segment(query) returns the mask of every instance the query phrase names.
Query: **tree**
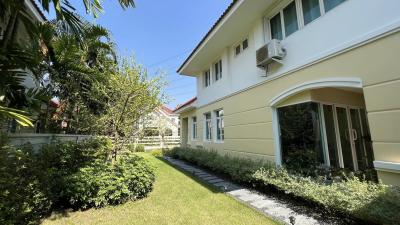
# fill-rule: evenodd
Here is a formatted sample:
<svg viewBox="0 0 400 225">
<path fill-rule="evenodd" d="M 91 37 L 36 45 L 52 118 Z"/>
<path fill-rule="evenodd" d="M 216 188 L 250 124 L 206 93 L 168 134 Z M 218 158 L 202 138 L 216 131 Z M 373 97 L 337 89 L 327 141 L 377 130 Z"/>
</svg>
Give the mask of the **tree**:
<svg viewBox="0 0 400 225">
<path fill-rule="evenodd" d="M 25 77 L 32 75 L 37 78 L 44 74 L 37 71 L 40 67 L 40 65 L 46 58 L 49 63 L 47 52 L 49 44 L 46 40 L 50 40 L 53 35 L 51 32 L 44 35 L 43 31 L 50 31 L 42 28 L 49 28 L 48 23 L 44 26 L 31 17 L 24 0 L 0 0 L 0 22 L 5 23 L 5 30 L 0 41 L 0 74 L 2 78 L 0 81 L 0 96 L 3 100 L 1 102 L 0 119 L 12 118 L 17 120 L 22 126 L 29 126 L 33 125 L 19 119 L 31 119 L 27 117 L 25 112 L 7 106 L 19 101 L 11 98 L 16 97 L 22 99 L 24 104 L 28 102 L 27 92 L 22 83 Z M 51 5 L 56 13 L 56 20 L 64 32 L 68 32 L 80 45 L 87 36 L 87 29 L 85 29 L 85 24 L 82 20 L 75 12 L 75 8 L 70 4 L 68 0 L 39 0 L 43 10 L 49 12 Z M 96 17 L 102 10 L 100 0 L 83 0 L 87 13 L 91 13 Z M 134 0 L 119 0 L 119 4 L 124 8 L 135 7 Z M 46 91 L 30 90 L 29 93 L 36 93 L 41 95 L 35 96 L 29 96 L 32 100 L 39 96 L 41 98 Z M 100 46 L 93 46 L 88 49 L 91 56 L 96 56 L 95 52 Z M 94 66 L 93 61 L 93 57 L 88 57 L 88 63 Z M 39 104 L 39 101 L 31 101 L 29 102 Z M 82 67 L 74 69 L 81 69 L 82 73 Z M 26 105 L 17 107 L 25 107 Z M 23 24 L 23 29 L 20 28 Z M 100 32 L 100 29 L 95 30 Z"/>
<path fill-rule="evenodd" d="M 105 111 L 97 117 L 96 127 L 100 128 L 99 132 L 113 137 L 116 144 L 114 145 L 113 154 L 114 160 L 117 156 L 117 153 L 130 138 L 136 135 L 141 131 L 139 122 L 144 117 L 155 110 L 163 102 L 165 98 L 162 90 L 164 83 L 160 77 L 156 77 L 152 79 L 148 79 L 147 71 L 143 69 L 132 60 L 124 59 L 121 65 L 116 73 L 110 74 L 110 78 L 108 84 L 97 88 L 97 92 L 101 99 L 106 99 L 105 104 Z"/>
</svg>

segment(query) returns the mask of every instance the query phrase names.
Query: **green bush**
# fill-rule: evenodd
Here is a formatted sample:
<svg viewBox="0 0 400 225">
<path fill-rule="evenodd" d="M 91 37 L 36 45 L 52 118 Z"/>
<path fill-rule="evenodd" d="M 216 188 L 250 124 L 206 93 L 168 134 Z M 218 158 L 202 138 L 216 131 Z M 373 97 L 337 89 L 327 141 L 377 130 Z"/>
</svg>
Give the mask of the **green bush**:
<svg viewBox="0 0 400 225">
<path fill-rule="evenodd" d="M 8 146 L 3 146 L 0 150 L 0 224 L 30 224 L 31 222 L 36 220 L 50 209 L 52 202 L 47 196 L 49 192 L 48 188 L 41 182 L 41 171 L 36 162 L 31 146 L 25 146 L 19 149 Z"/>
<path fill-rule="evenodd" d="M 155 150 L 151 150 L 150 153 L 152 155 L 156 157 L 162 157 L 164 155 L 164 151 L 161 149 L 153 149 Z"/>
<path fill-rule="evenodd" d="M 60 209 L 72 207 L 76 209 L 83 209 L 94 206 L 99 207 L 110 204 L 118 204 L 129 200 L 133 200 L 144 197 L 152 188 L 154 180 L 154 173 L 145 160 L 141 157 L 127 153 L 120 155 L 117 160 L 112 162 L 109 160 L 112 147 L 111 141 L 107 138 L 94 138 L 77 144 L 72 142 L 59 143 L 43 146 L 40 151 L 34 152 L 31 146 L 17 147 L 7 146 L 1 146 L 0 151 L 0 224 L 25 224 L 36 223 L 53 209 Z"/>
<path fill-rule="evenodd" d="M 145 152 L 145 146 L 141 144 L 137 144 L 135 148 L 135 151 L 138 152 Z"/>
<path fill-rule="evenodd" d="M 336 211 L 370 222 L 381 224 L 397 224 L 400 220 L 400 188 L 361 180 L 355 176 L 349 177 L 343 180 L 335 182 L 326 182 L 326 180 L 300 176 L 291 174 L 284 168 L 277 168 L 269 163 L 257 162 L 251 160 L 219 155 L 215 152 L 203 150 L 176 148 L 165 153 L 166 155 L 193 163 L 211 170 L 228 175 L 235 181 L 252 185 L 261 189 L 275 190 L 320 206 L 327 210 Z"/>
<path fill-rule="evenodd" d="M 131 200 L 139 199 L 145 197 L 152 188 L 155 177 L 152 169 L 143 158 L 128 152 L 123 154 L 113 163 L 105 163 L 101 161 L 98 161 L 91 165 L 79 169 L 79 172 L 72 174 L 66 178 L 65 192 L 70 197 L 69 200 L 71 205 L 76 208 L 100 207 L 102 206 L 119 204 Z"/>
</svg>

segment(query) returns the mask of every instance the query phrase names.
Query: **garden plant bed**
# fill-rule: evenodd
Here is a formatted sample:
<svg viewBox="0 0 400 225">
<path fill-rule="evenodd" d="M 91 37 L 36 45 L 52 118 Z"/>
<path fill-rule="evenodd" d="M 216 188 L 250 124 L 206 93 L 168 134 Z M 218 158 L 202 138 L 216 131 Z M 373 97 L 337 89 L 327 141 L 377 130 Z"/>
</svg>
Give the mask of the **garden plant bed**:
<svg viewBox="0 0 400 225">
<path fill-rule="evenodd" d="M 176 148 L 166 152 L 167 156 L 171 157 L 192 163 L 203 168 L 207 168 L 214 173 L 224 174 L 234 181 L 248 187 L 254 187 L 272 197 L 285 201 L 295 209 L 306 212 L 310 214 L 323 219 L 320 223 L 337 224 L 397 224 L 400 219 L 400 189 L 395 186 L 390 186 L 379 183 L 361 180 L 355 176 L 347 177 L 337 181 L 329 183 L 324 182 L 323 177 L 305 177 L 289 173 L 285 168 L 276 168 L 273 164 L 259 161 L 220 155 L 214 151 L 210 151 L 199 149 Z M 324 222 L 328 218 L 333 221 Z"/>
<path fill-rule="evenodd" d="M 324 224 L 347 225 L 366 224 L 364 221 L 344 215 L 339 212 L 332 212 L 325 210 L 319 206 L 296 197 L 288 195 L 272 187 L 267 188 L 261 185 L 256 187 L 257 191 L 251 186 L 247 184 L 235 184 L 226 174 L 216 173 L 206 168 L 196 166 L 190 163 L 168 157 L 164 159 L 174 166 L 185 171 L 193 174 L 204 181 L 214 186 L 229 195 L 268 216 L 271 216 L 288 224 Z M 270 208 L 262 201 L 273 203 L 270 205 L 276 204 L 276 208 Z M 257 194 L 260 199 L 255 199 Z M 241 192 L 242 196 L 237 194 Z"/>
</svg>

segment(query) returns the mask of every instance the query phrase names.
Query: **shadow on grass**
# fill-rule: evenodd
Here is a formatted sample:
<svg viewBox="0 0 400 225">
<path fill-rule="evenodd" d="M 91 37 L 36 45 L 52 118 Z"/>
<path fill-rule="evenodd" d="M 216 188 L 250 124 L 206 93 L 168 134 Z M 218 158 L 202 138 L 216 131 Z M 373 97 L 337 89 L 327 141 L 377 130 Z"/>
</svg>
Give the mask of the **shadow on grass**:
<svg viewBox="0 0 400 225">
<path fill-rule="evenodd" d="M 396 225 L 400 224 L 400 186 L 393 186 L 388 188 L 368 204 L 357 210 L 355 213 L 360 217 L 373 222 L 377 224 L 387 224 Z"/>
</svg>

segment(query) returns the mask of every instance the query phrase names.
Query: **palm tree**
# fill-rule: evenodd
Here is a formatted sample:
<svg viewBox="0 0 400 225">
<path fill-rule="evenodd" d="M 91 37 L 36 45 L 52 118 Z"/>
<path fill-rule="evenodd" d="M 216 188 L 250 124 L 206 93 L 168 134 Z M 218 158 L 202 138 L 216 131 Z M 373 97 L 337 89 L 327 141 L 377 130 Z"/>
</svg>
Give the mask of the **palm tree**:
<svg viewBox="0 0 400 225">
<path fill-rule="evenodd" d="M 68 0 L 39 0 L 43 9 L 49 13 L 51 4 L 56 14 L 56 19 L 58 24 L 53 31 L 48 23 L 42 25 L 34 22 L 34 19 L 30 17 L 29 11 L 25 4 L 25 0 L 0 0 L 0 19 L 6 26 L 0 44 L 0 74 L 2 78 L 0 81 L 0 103 L 1 108 L 0 113 L 0 119 L 9 118 L 15 119 L 21 126 L 28 126 L 33 125 L 28 120 L 27 113 L 23 111 L 8 107 L 12 102 L 16 102 L 14 96 L 27 97 L 25 88 L 22 84 L 24 77 L 28 76 L 32 74 L 39 79 L 44 73 L 40 71 L 43 67 L 43 62 L 49 62 L 53 63 L 57 62 L 57 58 L 54 52 L 54 36 L 61 37 L 57 40 L 62 47 L 62 40 L 69 42 L 77 41 L 81 44 L 80 48 L 86 48 L 86 60 L 89 67 L 100 66 L 98 63 L 99 50 L 107 52 L 115 57 L 112 47 L 99 41 L 95 34 L 109 37 L 105 30 L 98 27 L 91 27 L 92 31 L 89 33 L 80 17 L 75 14 L 75 8 L 70 4 Z M 97 16 L 98 12 L 103 11 L 99 0 L 83 0 L 87 12 Z M 68 63 L 69 68 L 58 68 L 67 71 L 75 71 L 75 74 L 83 74 L 88 73 L 88 69 L 77 64 Z M 29 36 L 25 43 L 16 43 L 17 37 L 20 31 L 19 27 L 22 23 Z M 119 0 L 119 4 L 124 8 L 135 7 L 133 0 Z M 93 36 L 91 40 L 82 45 L 83 39 L 89 40 L 89 35 Z M 65 33 L 71 34 L 68 38 L 60 34 Z M 81 79 L 78 83 L 85 83 Z M 36 91 L 31 91 L 31 93 L 39 93 Z M 30 96 L 33 100 L 36 96 Z M 41 98 L 44 94 L 40 92 Z M 71 51 L 72 54 L 77 51 Z M 69 47 L 74 48 L 71 44 Z"/>
</svg>

